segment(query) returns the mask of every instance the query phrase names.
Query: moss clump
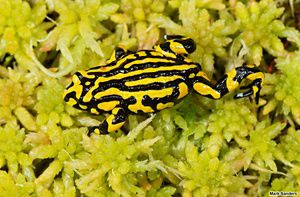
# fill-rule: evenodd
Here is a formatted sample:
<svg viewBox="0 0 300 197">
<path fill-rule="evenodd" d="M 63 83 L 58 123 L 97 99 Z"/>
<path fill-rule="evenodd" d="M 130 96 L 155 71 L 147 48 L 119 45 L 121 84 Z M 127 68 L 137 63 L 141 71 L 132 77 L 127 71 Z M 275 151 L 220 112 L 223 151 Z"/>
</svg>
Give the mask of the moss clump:
<svg viewBox="0 0 300 197">
<path fill-rule="evenodd" d="M 233 171 L 231 169 L 229 163 L 224 161 L 220 161 L 217 156 L 210 156 L 209 152 L 205 150 L 199 154 L 197 148 L 191 144 L 193 143 L 188 142 L 185 151 L 186 161 L 182 161 L 178 163 L 178 168 L 183 177 L 183 179 L 180 184 L 183 188 L 183 195 L 190 196 L 228 196 L 229 194 L 234 195 L 241 195 L 243 192 L 241 188 L 248 188 L 251 184 L 243 177 L 239 176 L 235 176 Z"/>
<path fill-rule="evenodd" d="M 286 57 L 277 59 L 277 67 L 282 73 L 276 77 L 275 76 L 270 76 L 266 79 L 268 79 L 269 90 L 274 96 L 264 108 L 264 114 L 267 114 L 274 110 L 284 114 L 286 116 L 292 117 L 295 122 L 299 125 L 300 121 L 300 110 L 299 87 L 300 80 L 297 76 L 300 72 L 298 64 L 299 60 L 299 51 L 294 53 L 289 53 Z"/>
<path fill-rule="evenodd" d="M 213 20 L 213 16 L 207 9 L 203 9 L 204 5 L 195 1 L 182 1 L 177 3 L 176 7 L 178 7 L 179 16 L 180 23 L 174 21 L 168 16 L 162 13 L 158 14 L 154 14 L 154 13 L 150 15 L 150 21 L 156 25 L 166 29 L 167 33 L 174 34 L 178 34 L 193 38 L 197 42 L 197 47 L 196 51 L 192 54 L 193 59 L 198 60 L 201 64 L 206 72 L 211 75 L 213 73 L 214 55 L 224 58 L 228 56 L 228 54 L 225 48 L 232 40 L 229 36 L 236 32 L 239 26 L 231 18 L 227 18 L 229 14 L 224 11 L 220 11 L 220 18 L 217 20 Z M 226 7 L 223 6 L 216 6 L 222 10 Z M 173 0 L 170 4 L 174 3 Z"/>
<path fill-rule="evenodd" d="M 147 196 L 268 196 L 270 191 L 300 192 L 300 129 L 300 91 L 299 87 L 300 37 L 297 24 L 298 2 L 268 0 L 259 1 L 185 0 L 130 0 L 98 1 L 94 0 L 74 1 L 68 0 L 36 1 L 14 0 L 8 1 L 0 0 L 0 192 L 0 196 Z M 123 129 L 130 132 L 126 135 L 121 132 L 105 135 L 87 137 L 87 126 L 95 125 L 104 118 L 104 113 L 97 117 L 77 110 L 66 105 L 62 97 L 64 88 L 70 81 L 71 74 L 78 70 L 104 64 L 117 45 L 122 45 L 133 50 L 148 49 L 161 40 L 165 33 L 186 35 L 196 40 L 197 50 L 191 56 L 194 62 L 199 62 L 214 82 L 227 70 L 245 63 L 254 64 L 266 72 L 266 82 L 263 87 L 259 105 L 247 99 L 234 100 L 232 94 L 217 102 L 192 93 L 181 103 L 170 109 L 164 110 L 153 116 L 129 116 L 129 120 Z"/>
</svg>

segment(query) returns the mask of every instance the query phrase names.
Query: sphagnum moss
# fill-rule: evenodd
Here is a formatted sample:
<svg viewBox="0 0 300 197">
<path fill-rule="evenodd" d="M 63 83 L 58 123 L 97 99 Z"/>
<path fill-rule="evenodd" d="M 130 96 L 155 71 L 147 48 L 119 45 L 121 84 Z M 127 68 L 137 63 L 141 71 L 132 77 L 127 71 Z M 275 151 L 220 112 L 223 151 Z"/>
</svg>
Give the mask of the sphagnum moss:
<svg viewBox="0 0 300 197">
<path fill-rule="evenodd" d="M 300 56 L 300 32 L 287 24 L 296 24 L 283 17 L 297 12 L 288 9 L 298 7 L 297 0 L 285 10 L 277 5 L 276 1 L 268 0 L 256 1 L 188 0 L 140 0 L 97 1 L 93 0 L 74 1 L 68 0 L 36 1 L 13 0 L 9 1 L 0 1 L 0 61 L 0 196 L 164 196 L 268 196 L 270 191 L 285 191 L 300 192 L 300 140 L 299 136 L 300 110 L 299 68 Z M 103 114 L 98 117 L 82 112 L 65 105 L 62 96 L 63 89 L 70 80 L 70 73 L 104 63 L 118 44 L 131 49 L 150 49 L 165 33 L 189 36 L 196 41 L 197 50 L 192 56 L 193 61 L 200 63 L 210 76 L 218 76 L 224 71 L 240 65 L 244 62 L 267 67 L 266 81 L 263 86 L 261 99 L 258 106 L 246 99 L 234 100 L 230 94 L 220 101 L 215 101 L 195 95 L 190 95 L 181 103 L 170 109 L 159 112 L 155 117 L 131 116 L 124 130 L 130 130 L 128 135 L 120 133 L 87 137 L 87 127 L 103 120 Z M 275 68 L 271 70 L 270 55 L 275 63 Z"/>
</svg>

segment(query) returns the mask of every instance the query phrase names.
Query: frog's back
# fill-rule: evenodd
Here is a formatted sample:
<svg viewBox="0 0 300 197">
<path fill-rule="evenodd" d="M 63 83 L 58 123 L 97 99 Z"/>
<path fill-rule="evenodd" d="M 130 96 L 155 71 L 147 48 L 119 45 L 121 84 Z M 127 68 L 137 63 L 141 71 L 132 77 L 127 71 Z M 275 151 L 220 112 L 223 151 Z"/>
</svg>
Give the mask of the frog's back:
<svg viewBox="0 0 300 197">
<path fill-rule="evenodd" d="M 140 51 L 125 56 L 120 59 L 105 66 L 97 67 L 92 68 L 86 71 L 81 71 L 76 74 L 81 82 L 84 86 L 80 99 L 79 105 L 86 107 L 86 110 L 95 113 L 102 111 L 110 111 L 114 108 L 119 106 L 131 112 L 136 113 L 142 112 L 144 113 L 155 112 L 174 105 L 174 103 L 187 95 L 190 84 L 188 79 L 194 77 L 200 68 L 198 65 L 184 58 L 180 58 L 164 57 L 161 53 L 154 51 Z"/>
</svg>

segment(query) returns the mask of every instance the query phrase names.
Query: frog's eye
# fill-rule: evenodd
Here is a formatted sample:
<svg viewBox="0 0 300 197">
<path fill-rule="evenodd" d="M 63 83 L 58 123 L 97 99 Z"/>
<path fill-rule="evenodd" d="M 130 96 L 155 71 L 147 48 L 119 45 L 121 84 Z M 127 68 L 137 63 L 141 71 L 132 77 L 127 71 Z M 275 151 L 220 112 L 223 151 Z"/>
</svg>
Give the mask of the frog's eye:
<svg viewBox="0 0 300 197">
<path fill-rule="evenodd" d="M 189 38 L 180 40 L 179 41 L 183 46 L 188 53 L 193 53 L 196 49 L 196 45 L 193 39 Z"/>
<path fill-rule="evenodd" d="M 117 47 L 115 51 L 115 59 L 117 60 L 121 58 L 122 56 L 126 54 L 126 49 L 122 47 Z"/>
<path fill-rule="evenodd" d="M 120 59 L 121 58 L 127 53 L 127 50 L 124 48 L 120 46 L 119 47 L 118 46 L 112 54 L 110 58 L 107 62 L 108 63 L 110 63 Z"/>
</svg>

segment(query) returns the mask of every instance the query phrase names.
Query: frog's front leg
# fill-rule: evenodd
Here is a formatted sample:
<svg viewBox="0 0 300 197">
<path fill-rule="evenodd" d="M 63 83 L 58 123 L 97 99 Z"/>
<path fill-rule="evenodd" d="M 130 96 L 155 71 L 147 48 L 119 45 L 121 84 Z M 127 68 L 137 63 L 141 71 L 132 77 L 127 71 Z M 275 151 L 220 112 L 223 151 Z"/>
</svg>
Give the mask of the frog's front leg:
<svg viewBox="0 0 300 197">
<path fill-rule="evenodd" d="M 119 107 L 112 109 L 112 114 L 107 117 L 99 126 L 93 126 L 88 128 L 88 135 L 91 135 L 93 132 L 99 135 L 100 134 L 108 134 L 111 132 L 113 132 L 121 128 L 124 124 L 126 120 L 127 116 L 124 109 Z"/>
<path fill-rule="evenodd" d="M 197 74 L 193 82 L 193 89 L 198 93 L 205 96 L 215 99 L 219 99 L 228 93 L 233 91 L 238 88 L 243 79 L 248 79 L 253 82 L 249 85 L 240 88 L 243 89 L 250 89 L 243 93 L 239 93 L 235 95 L 235 98 L 241 98 L 246 97 L 251 95 L 255 95 L 255 100 L 257 104 L 258 102 L 260 90 L 264 79 L 264 74 L 254 67 L 248 66 L 243 66 L 234 69 L 230 71 L 220 80 L 213 86 L 209 80 L 202 71 Z"/>
</svg>

